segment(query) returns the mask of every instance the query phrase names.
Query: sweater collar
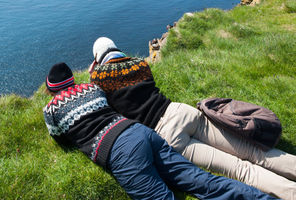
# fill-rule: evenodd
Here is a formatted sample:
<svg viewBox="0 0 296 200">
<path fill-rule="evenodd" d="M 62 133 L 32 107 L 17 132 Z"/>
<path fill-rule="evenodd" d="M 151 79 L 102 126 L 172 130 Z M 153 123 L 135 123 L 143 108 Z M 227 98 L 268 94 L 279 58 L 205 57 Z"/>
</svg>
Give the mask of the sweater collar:
<svg viewBox="0 0 296 200">
<path fill-rule="evenodd" d="M 104 56 L 104 58 L 102 60 L 100 65 L 103 65 L 109 61 L 109 60 L 119 58 L 123 58 L 127 56 L 122 52 L 118 51 L 112 51 L 110 52 Z"/>
</svg>

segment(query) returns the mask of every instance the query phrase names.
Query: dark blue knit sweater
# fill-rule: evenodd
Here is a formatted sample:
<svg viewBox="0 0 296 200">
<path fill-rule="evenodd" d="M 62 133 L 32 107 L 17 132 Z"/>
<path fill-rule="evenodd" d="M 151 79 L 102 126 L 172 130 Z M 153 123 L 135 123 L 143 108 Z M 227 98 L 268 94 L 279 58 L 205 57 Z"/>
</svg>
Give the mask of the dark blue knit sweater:
<svg viewBox="0 0 296 200">
<path fill-rule="evenodd" d="M 105 94 L 98 86 L 91 84 L 81 84 L 72 86 L 56 94 L 52 100 L 43 108 L 45 122 L 49 131 L 50 135 L 54 137 L 57 142 L 61 144 L 74 145 L 87 155 L 91 159 L 95 162 L 105 167 L 108 156 L 114 142 L 121 132 L 136 121 L 129 120 L 120 115 L 115 112 L 108 106 Z"/>
</svg>

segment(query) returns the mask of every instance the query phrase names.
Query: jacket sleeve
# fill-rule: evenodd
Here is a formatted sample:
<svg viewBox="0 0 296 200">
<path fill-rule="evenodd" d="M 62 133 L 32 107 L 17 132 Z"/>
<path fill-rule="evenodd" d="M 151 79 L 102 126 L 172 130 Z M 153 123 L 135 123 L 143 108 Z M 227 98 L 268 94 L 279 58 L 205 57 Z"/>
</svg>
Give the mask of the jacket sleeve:
<svg viewBox="0 0 296 200">
<path fill-rule="evenodd" d="M 62 134 L 62 130 L 61 129 L 57 124 L 54 119 L 54 115 L 45 111 L 42 113 L 44 113 L 44 117 L 45 123 L 48 129 L 49 133 L 51 136 L 55 135 L 60 136 Z"/>
<path fill-rule="evenodd" d="M 45 123 L 49 132 L 50 136 L 52 136 L 57 143 L 61 146 L 68 146 L 66 147 L 72 146 L 70 141 L 64 136 L 62 131 L 60 127 L 57 124 L 54 119 L 54 115 L 50 114 L 52 113 L 48 113 L 45 111 L 43 112 L 44 116 Z"/>
</svg>

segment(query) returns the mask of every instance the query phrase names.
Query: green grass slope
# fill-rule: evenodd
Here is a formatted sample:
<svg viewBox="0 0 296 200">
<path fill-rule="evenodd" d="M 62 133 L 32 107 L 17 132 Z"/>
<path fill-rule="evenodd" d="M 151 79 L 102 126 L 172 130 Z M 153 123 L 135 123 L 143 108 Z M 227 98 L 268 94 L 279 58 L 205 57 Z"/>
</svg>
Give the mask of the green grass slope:
<svg viewBox="0 0 296 200">
<path fill-rule="evenodd" d="M 174 101 L 184 102 L 194 106 L 199 100 L 210 97 L 227 97 L 250 102 L 266 107 L 274 111 L 281 120 L 283 128 L 283 135 L 277 147 L 292 154 L 296 154 L 296 30 L 296 6 L 294 0 L 266 0 L 261 5 L 254 7 L 237 7 L 227 12 L 216 9 L 210 9 L 197 13 L 192 17 L 186 16 L 180 20 L 176 28 L 170 30 L 167 46 L 162 50 L 162 61 L 151 65 L 154 76 L 158 86 L 165 95 Z M 65 152 L 49 137 L 43 118 L 42 109 L 51 98 L 43 93 L 44 85 L 30 98 L 23 98 L 13 95 L 5 96 L 0 98 L 0 199 L 130 199 L 111 176 L 93 163 L 81 153 L 76 150 Z M 88 73 L 84 71 L 74 73 L 78 83 L 88 81 Z M 177 193 L 181 199 L 191 199 L 192 197 Z"/>
</svg>

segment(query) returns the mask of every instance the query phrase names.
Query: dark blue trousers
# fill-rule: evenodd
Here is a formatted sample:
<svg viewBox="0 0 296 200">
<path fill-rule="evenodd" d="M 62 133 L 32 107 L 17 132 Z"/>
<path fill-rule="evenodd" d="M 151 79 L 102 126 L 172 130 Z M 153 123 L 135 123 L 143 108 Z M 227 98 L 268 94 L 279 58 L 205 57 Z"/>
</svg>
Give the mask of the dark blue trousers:
<svg viewBox="0 0 296 200">
<path fill-rule="evenodd" d="M 187 160 L 181 155 L 175 151 L 153 130 L 141 124 L 134 124 L 120 135 L 113 145 L 108 162 L 108 166 L 112 173 L 119 183 L 125 190 L 132 199 L 175 199 L 173 192 L 167 187 L 167 183 L 181 191 L 190 193 L 200 199 L 226 200 L 237 199 L 241 200 L 270 199 L 275 199 L 253 187 L 247 185 L 235 180 L 220 176 L 216 176 L 202 170 Z"/>
</svg>

